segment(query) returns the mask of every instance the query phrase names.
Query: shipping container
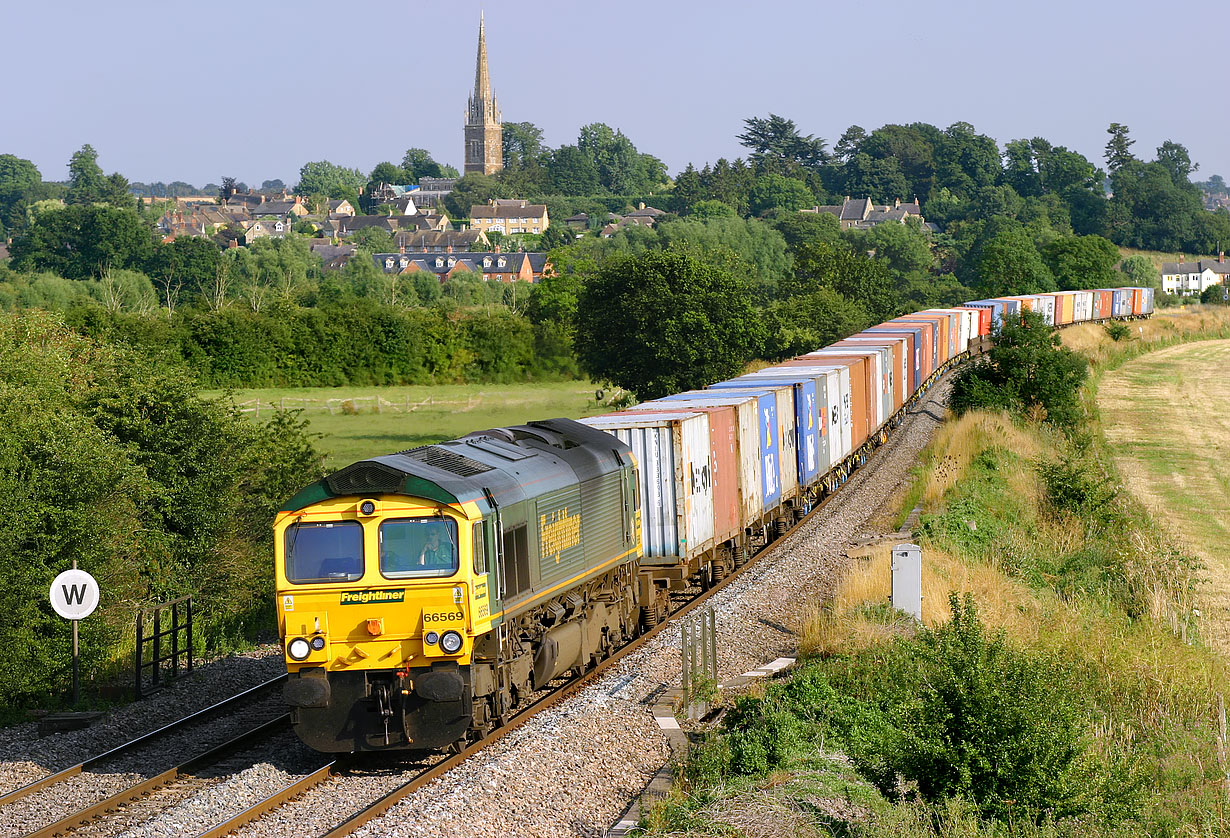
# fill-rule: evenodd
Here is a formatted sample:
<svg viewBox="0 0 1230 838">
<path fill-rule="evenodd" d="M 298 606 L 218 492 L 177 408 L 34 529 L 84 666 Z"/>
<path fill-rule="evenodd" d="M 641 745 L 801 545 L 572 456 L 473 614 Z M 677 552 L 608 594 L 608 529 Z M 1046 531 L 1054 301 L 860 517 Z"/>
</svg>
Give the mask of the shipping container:
<svg viewBox="0 0 1230 838">
<path fill-rule="evenodd" d="M 1075 299 L 1072 291 L 1062 291 L 1054 293 L 1055 303 L 1055 310 L 1054 325 L 1067 325 L 1074 322 L 1075 308 Z"/>
<path fill-rule="evenodd" d="M 641 493 L 641 525 L 642 547 L 647 564 L 673 563 L 677 558 L 690 559 L 714 547 L 714 515 L 709 415 L 702 412 L 682 411 L 663 412 L 637 411 L 615 413 L 581 419 L 582 424 L 610 433 L 630 446 L 636 459 Z"/>
<path fill-rule="evenodd" d="M 776 368 L 789 367 L 810 368 L 820 366 L 836 366 L 845 370 L 843 384 L 848 382 L 848 391 L 843 393 L 843 400 L 848 394 L 848 402 L 843 402 L 844 416 L 849 418 L 848 446 L 844 449 L 846 457 L 858 448 L 867 440 L 869 433 L 869 425 L 873 417 L 868 396 L 868 390 L 873 372 L 872 365 L 866 357 L 855 358 L 827 358 L 822 360 L 805 358 L 788 360 L 778 364 Z"/>
<path fill-rule="evenodd" d="M 828 470 L 824 420 L 827 383 L 826 379 L 800 374 L 790 374 L 779 371 L 768 373 L 760 371 L 720 383 L 731 386 L 742 385 L 746 387 L 789 387 L 793 389 L 795 420 L 794 421 L 797 481 L 799 486 L 810 487 Z M 723 388 L 715 387 L 706 392 L 720 392 Z"/>
<path fill-rule="evenodd" d="M 920 313 L 915 313 L 897 318 L 888 322 L 901 323 L 929 323 L 932 331 L 932 374 L 948 360 L 947 319 L 936 315 L 931 315 Z"/>
<path fill-rule="evenodd" d="M 1109 319 L 1114 316 L 1113 309 L 1113 290 L 1107 289 L 1098 289 L 1093 292 L 1094 296 L 1092 319 L 1100 321 Z"/>
<path fill-rule="evenodd" d="M 925 377 L 922 372 L 923 366 L 923 328 L 917 324 L 912 327 L 901 324 L 880 324 L 872 327 L 852 337 L 882 335 L 905 338 L 908 349 L 908 375 L 906 381 L 907 399 L 920 388 Z"/>
<path fill-rule="evenodd" d="M 857 358 L 865 360 L 864 373 L 867 385 L 865 403 L 856 403 L 856 408 L 861 404 L 867 411 L 868 423 L 865 440 L 886 421 L 891 411 L 886 411 L 892 400 L 886 400 L 886 382 L 888 374 L 884 368 L 891 363 L 882 350 L 847 348 L 828 348 L 813 351 L 793 360 L 814 364 Z"/>
<path fill-rule="evenodd" d="M 1141 289 L 1143 298 L 1142 305 L 1142 309 L 1141 313 L 1145 315 L 1150 315 L 1154 312 L 1155 298 L 1155 289 L 1150 287 Z"/>
<path fill-rule="evenodd" d="M 740 520 L 746 522 L 758 520 L 764 512 L 764 483 L 762 467 L 759 399 L 753 396 L 712 394 L 707 391 L 693 391 L 710 395 L 709 399 L 699 396 L 685 404 L 687 410 L 704 411 L 711 408 L 730 407 L 736 411 L 737 443 L 737 490 L 741 511 Z M 633 406 L 624 412 L 649 412 L 661 410 L 663 404 L 670 404 L 670 409 L 683 409 L 678 403 L 648 402 Z"/>
<path fill-rule="evenodd" d="M 991 313 L 989 321 L 987 322 L 988 330 L 985 334 L 992 335 L 998 334 L 1002 326 L 1004 313 L 1004 303 L 1000 301 L 988 299 L 968 302 L 964 304 L 970 307 L 989 308 Z"/>
<path fill-rule="evenodd" d="M 1113 306 L 1114 316 L 1121 318 L 1131 314 L 1131 294 L 1128 289 L 1120 288 L 1113 290 Z"/>
<path fill-rule="evenodd" d="M 1087 322 L 1092 319 L 1093 305 L 1093 291 L 1077 290 L 1072 292 L 1074 299 L 1074 309 L 1073 322 L 1078 323 Z"/>
<path fill-rule="evenodd" d="M 903 406 L 911 393 L 913 340 L 903 335 L 890 335 L 885 333 L 861 332 L 832 345 L 833 348 L 866 346 L 887 348 L 891 354 L 891 373 L 890 380 L 891 390 L 890 417 Z"/>
<path fill-rule="evenodd" d="M 736 395 L 752 395 L 760 399 L 760 423 L 764 441 L 762 445 L 762 471 L 766 462 L 776 466 L 775 486 L 766 485 L 765 508 L 769 510 L 796 496 L 798 488 L 797 459 L 797 432 L 795 428 L 794 390 L 791 386 L 750 385 L 743 388 L 723 388 L 721 392 Z M 772 404 L 772 411 L 766 411 L 766 397 Z M 769 493 L 771 488 L 776 488 L 776 493 Z"/>
<path fill-rule="evenodd" d="M 850 454 L 852 449 L 853 429 L 853 416 L 850 371 L 848 367 L 832 364 L 811 366 L 799 365 L 792 366 L 780 365 L 764 369 L 748 375 L 783 375 L 787 377 L 794 375 L 807 375 L 824 382 L 825 406 L 827 413 L 827 452 L 826 456 L 828 468 L 832 468 Z"/>
<path fill-rule="evenodd" d="M 961 355 L 968 351 L 971 334 L 971 325 L 976 323 L 976 315 L 963 308 L 951 308 L 949 309 L 931 309 L 924 313 L 934 312 L 951 316 L 954 339 L 951 343 L 955 355 Z"/>
<path fill-rule="evenodd" d="M 920 345 L 921 349 L 919 364 L 921 380 L 920 385 L 927 380 L 934 371 L 936 366 L 934 358 L 934 324 L 918 321 L 910 321 L 898 318 L 869 328 L 873 330 L 888 329 L 902 329 L 919 330 L 921 335 Z"/>
</svg>

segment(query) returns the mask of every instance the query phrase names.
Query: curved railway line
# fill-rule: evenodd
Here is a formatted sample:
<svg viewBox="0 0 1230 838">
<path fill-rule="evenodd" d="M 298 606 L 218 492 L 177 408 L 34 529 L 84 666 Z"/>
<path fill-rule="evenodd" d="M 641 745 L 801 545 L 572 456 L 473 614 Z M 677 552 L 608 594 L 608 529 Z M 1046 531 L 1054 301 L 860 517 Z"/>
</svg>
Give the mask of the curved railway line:
<svg viewBox="0 0 1230 838">
<path fill-rule="evenodd" d="M 349 835 L 385 813 L 397 803 L 445 775 L 547 709 L 571 697 L 615 665 L 638 652 L 674 622 L 741 578 L 774 545 L 799 531 L 843 494 L 833 491 L 785 532 L 767 529 L 753 556 L 719 581 L 698 592 L 697 587 L 681 592 L 667 618 L 583 673 L 542 694 L 514 715 L 507 723 L 455 755 L 438 758 L 406 780 L 324 830 L 313 830 L 328 837 Z M 165 807 L 172 807 L 194 793 L 193 785 L 202 771 L 289 728 L 289 716 L 283 713 L 170 768 L 155 772 L 74 812 L 24 833 L 41 837 L 95 831 L 113 815 L 136 802 L 173 788 L 181 789 Z M 122 757 L 127 759 L 169 737 L 211 722 L 223 714 L 231 714 L 246 704 L 264 699 L 287 678 L 282 675 L 112 749 L 1 795 L 0 816 L 9 814 L 13 807 L 41 793 L 51 793 L 73 778 L 92 773 Z M 321 754 L 319 764 L 251 806 L 201 832 L 198 836 L 226 836 L 273 813 L 313 789 L 326 792 L 329 781 L 358 776 L 351 756 L 333 760 Z M 945 377 L 939 374 L 892 419 L 893 427 L 912 413 L 926 412 L 920 405 L 927 393 Z M 893 447 L 899 435 L 889 434 L 876 438 L 872 454 Z M 873 455 L 858 464 L 877 461 Z"/>
</svg>

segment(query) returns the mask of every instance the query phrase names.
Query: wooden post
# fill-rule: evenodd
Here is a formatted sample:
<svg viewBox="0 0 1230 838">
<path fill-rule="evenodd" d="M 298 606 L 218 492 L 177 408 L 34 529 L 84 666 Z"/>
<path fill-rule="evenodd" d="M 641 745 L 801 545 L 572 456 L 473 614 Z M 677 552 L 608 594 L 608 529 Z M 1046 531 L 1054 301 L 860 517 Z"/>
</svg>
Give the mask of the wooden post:
<svg viewBox="0 0 1230 838">
<path fill-rule="evenodd" d="M 1228 798 L 1230 798 L 1230 766 L 1227 759 L 1227 720 L 1224 696 L 1219 693 L 1217 697 L 1218 745 L 1218 758 L 1219 766 L 1223 774 L 1223 788 Z"/>
</svg>

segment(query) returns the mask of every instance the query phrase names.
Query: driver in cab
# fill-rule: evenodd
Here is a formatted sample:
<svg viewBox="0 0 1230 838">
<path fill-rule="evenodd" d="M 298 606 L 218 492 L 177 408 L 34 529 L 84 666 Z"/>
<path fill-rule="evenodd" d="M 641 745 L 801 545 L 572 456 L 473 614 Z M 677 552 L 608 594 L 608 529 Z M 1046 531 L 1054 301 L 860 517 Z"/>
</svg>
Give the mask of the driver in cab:
<svg viewBox="0 0 1230 838">
<path fill-rule="evenodd" d="M 433 526 L 427 535 L 426 540 L 418 559 L 417 566 L 421 568 L 432 569 L 449 569 L 453 567 L 454 561 L 454 555 L 451 541 L 441 539 L 441 531 L 444 527 Z"/>
</svg>

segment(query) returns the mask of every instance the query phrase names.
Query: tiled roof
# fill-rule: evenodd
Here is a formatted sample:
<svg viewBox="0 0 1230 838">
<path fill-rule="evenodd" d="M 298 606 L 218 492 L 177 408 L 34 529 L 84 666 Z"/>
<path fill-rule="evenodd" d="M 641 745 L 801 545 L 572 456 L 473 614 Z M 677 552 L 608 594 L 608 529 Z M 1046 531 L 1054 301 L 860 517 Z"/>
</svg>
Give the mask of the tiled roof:
<svg viewBox="0 0 1230 838">
<path fill-rule="evenodd" d="M 1199 260 L 1195 262 L 1173 263 L 1169 262 L 1163 263 L 1162 274 L 1195 274 L 1202 273 L 1206 270 L 1210 270 L 1220 275 L 1230 274 L 1230 262 L 1219 262 L 1215 260 Z"/>
<path fill-rule="evenodd" d="M 517 201 L 517 206 L 513 206 L 507 202 L 496 206 L 484 205 L 475 205 L 471 207 L 470 218 L 496 218 L 519 217 L 543 217 L 547 211 L 547 206 L 538 204 L 523 204 Z"/>
</svg>

